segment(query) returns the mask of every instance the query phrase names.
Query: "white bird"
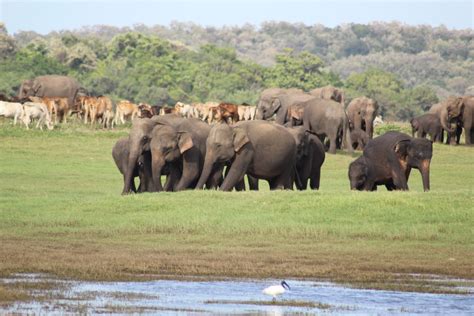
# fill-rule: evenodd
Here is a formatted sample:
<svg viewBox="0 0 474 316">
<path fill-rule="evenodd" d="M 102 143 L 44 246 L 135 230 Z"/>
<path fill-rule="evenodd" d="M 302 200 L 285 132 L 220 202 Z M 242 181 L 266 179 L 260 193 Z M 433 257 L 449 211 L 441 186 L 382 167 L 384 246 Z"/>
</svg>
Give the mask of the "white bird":
<svg viewBox="0 0 474 316">
<path fill-rule="evenodd" d="M 277 296 L 282 294 L 285 293 L 286 290 L 290 290 L 290 288 L 288 284 L 284 281 L 282 281 L 280 285 L 276 285 L 270 286 L 266 288 L 261 292 L 264 294 L 269 295 L 273 297 L 273 301 L 275 301 Z"/>
</svg>

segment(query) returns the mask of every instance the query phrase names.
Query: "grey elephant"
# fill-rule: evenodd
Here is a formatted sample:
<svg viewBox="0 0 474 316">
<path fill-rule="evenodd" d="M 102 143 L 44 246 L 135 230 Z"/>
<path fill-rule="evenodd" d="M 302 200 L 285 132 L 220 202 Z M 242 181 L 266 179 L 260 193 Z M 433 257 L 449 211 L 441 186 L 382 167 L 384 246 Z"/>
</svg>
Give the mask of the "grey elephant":
<svg viewBox="0 0 474 316">
<path fill-rule="evenodd" d="M 410 120 L 410 123 L 412 127 L 412 137 L 415 137 L 415 132 L 417 137 L 424 138 L 429 135 L 432 141 L 436 141 L 441 142 L 443 141 L 443 130 L 438 116 L 434 114 L 429 113 L 419 116 L 415 117 Z"/>
<path fill-rule="evenodd" d="M 453 100 L 449 103 L 448 101 L 447 109 L 448 115 L 451 120 L 457 120 L 457 128 L 464 128 L 465 137 L 465 141 L 466 145 L 472 145 L 474 141 L 474 96 L 463 96 L 456 99 L 457 101 Z M 457 110 L 460 105 L 461 109 L 461 114 L 457 116 Z"/>
<path fill-rule="evenodd" d="M 177 124 L 182 121 L 182 118 L 174 114 L 168 114 L 161 116 L 154 116 L 150 118 L 135 119 L 132 123 L 132 126 L 129 135 L 129 144 L 130 152 L 128 165 L 125 171 L 124 184 L 122 194 L 127 194 L 131 192 L 131 187 L 130 185 L 134 169 L 140 156 L 146 151 L 150 151 L 150 142 L 152 139 L 152 134 L 154 127 L 158 124 L 163 123 L 161 124 L 173 123 Z M 161 182 L 155 184 L 155 190 L 163 190 L 159 187 Z M 180 171 L 172 169 L 172 172 L 178 173 Z"/>
<path fill-rule="evenodd" d="M 343 90 L 329 85 L 327 86 L 313 89 L 308 93 L 322 99 L 333 100 L 345 106 L 345 94 Z"/>
<path fill-rule="evenodd" d="M 229 169 L 219 190 L 229 191 L 242 181 L 245 173 L 257 179 L 264 179 L 268 181 L 271 189 L 292 189 L 292 185 L 296 155 L 296 146 L 293 136 L 282 126 L 264 121 L 258 120 L 256 121 L 243 121 L 231 126 L 224 124 L 217 124 L 211 128 L 206 145 L 206 154 L 204 167 L 196 188 L 202 188 L 214 171 L 221 169 L 222 165 L 229 164 Z"/>
<path fill-rule="evenodd" d="M 462 116 L 464 108 L 463 103 L 463 99 L 455 96 L 450 96 L 445 100 L 439 103 L 433 105 L 428 112 L 428 113 L 436 115 L 439 119 L 443 130 L 447 132 L 447 141 L 451 144 L 455 144 L 456 129 L 460 129 L 460 127 L 462 120 Z M 453 123 L 455 124 L 455 129 L 450 125 Z"/>
<path fill-rule="evenodd" d="M 46 75 L 42 76 L 39 76 L 32 80 L 27 80 L 23 81 L 19 89 L 18 98 L 23 99 L 31 96 L 44 97 L 56 97 L 67 98 L 69 109 L 79 110 L 75 108 L 75 99 L 81 87 L 77 80 L 71 77 L 58 75 Z"/>
<path fill-rule="evenodd" d="M 378 103 L 374 100 L 370 98 L 364 97 L 359 97 L 352 100 L 347 107 L 346 111 L 350 122 L 351 122 L 351 129 L 357 129 L 365 131 L 370 139 L 373 139 L 374 123 L 373 123 L 378 111 Z"/>
<path fill-rule="evenodd" d="M 187 119 L 184 118 L 170 122 L 162 121 L 154 127 L 151 135 L 150 148 L 152 159 L 153 178 L 158 191 L 162 190 L 161 184 L 159 184 L 163 170 L 167 164 L 174 165 L 175 169 L 180 170 L 180 173 L 173 172 L 169 181 L 173 191 L 177 191 L 195 187 L 201 173 L 204 162 L 206 151 L 206 141 L 208 137 L 210 129 L 209 125 L 198 119 L 191 118 Z M 211 178 L 208 187 L 214 186 Z M 175 177 L 179 174 L 179 178 Z"/>
<path fill-rule="evenodd" d="M 275 122 L 281 125 L 285 124 L 289 120 L 288 113 L 288 108 L 293 105 L 315 98 L 314 96 L 305 93 L 298 89 L 289 89 L 271 88 L 263 91 L 258 102 L 257 109 L 256 119 L 263 120 L 270 120 L 275 114 Z"/>
<path fill-rule="evenodd" d="M 149 192 L 154 190 L 154 186 L 152 177 L 151 162 L 151 156 L 149 150 L 141 154 L 138 158 L 132 174 L 132 178 L 130 184 L 131 190 L 134 192 Z M 112 155 L 115 163 L 121 174 L 125 177 L 125 171 L 127 170 L 128 166 L 130 150 L 129 149 L 129 137 L 125 137 L 118 140 L 114 146 L 112 150 Z M 136 189 L 134 178 L 139 176 L 140 183 L 138 189 Z"/>
<path fill-rule="evenodd" d="M 296 146 L 296 161 L 295 184 L 298 190 L 307 190 L 308 180 L 310 181 L 310 188 L 314 190 L 319 189 L 320 185 L 321 168 L 325 159 L 325 150 L 324 146 L 318 137 L 310 132 L 305 130 L 303 126 L 291 127 L 287 129 L 291 133 L 295 140 Z"/>
<path fill-rule="evenodd" d="M 332 100 L 328 100 L 315 98 L 302 103 L 306 108 L 303 115 L 303 125 L 305 129 L 313 132 L 318 135 L 322 139 L 326 136 L 329 140 L 329 148 L 328 152 L 332 154 L 336 154 L 336 149 L 339 137 L 342 137 L 342 142 L 348 152 L 352 153 L 353 149 L 351 145 L 351 141 L 347 116 L 342 105 Z"/>
<path fill-rule="evenodd" d="M 416 168 L 420 171 L 422 178 L 424 191 L 429 191 L 430 187 L 429 172 L 430 174 L 430 164 L 432 156 L 432 142 L 426 139 L 414 138 L 402 133 L 390 131 L 381 136 L 375 138 L 369 142 L 363 152 L 363 157 L 356 160 L 349 167 L 349 177 L 351 184 L 351 189 L 372 191 L 375 190 L 377 185 L 384 185 L 390 190 L 408 190 L 408 180 L 412 168 Z"/>
</svg>

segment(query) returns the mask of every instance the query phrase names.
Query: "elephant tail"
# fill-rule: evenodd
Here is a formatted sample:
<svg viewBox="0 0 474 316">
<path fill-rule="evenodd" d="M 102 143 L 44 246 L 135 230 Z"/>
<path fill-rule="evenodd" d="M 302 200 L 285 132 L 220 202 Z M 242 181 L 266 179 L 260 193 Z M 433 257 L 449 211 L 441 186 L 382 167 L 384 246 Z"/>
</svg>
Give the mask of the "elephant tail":
<svg viewBox="0 0 474 316">
<path fill-rule="evenodd" d="M 351 134 L 350 136 L 349 120 L 346 111 L 344 111 L 343 127 L 343 131 L 342 136 L 343 141 L 342 141 L 346 148 L 349 153 L 353 153 L 352 143 Z"/>
</svg>

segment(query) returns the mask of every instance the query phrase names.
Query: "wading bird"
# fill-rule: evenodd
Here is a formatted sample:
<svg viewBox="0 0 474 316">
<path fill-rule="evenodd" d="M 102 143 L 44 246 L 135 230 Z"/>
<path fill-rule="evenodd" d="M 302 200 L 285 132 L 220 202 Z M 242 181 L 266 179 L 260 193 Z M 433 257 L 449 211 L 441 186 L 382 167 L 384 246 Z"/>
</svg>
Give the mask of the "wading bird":
<svg viewBox="0 0 474 316">
<path fill-rule="evenodd" d="M 264 294 L 269 295 L 273 297 L 273 301 L 275 301 L 277 296 L 283 294 L 286 290 L 290 290 L 290 288 L 288 284 L 284 281 L 282 281 L 280 285 L 276 285 L 270 286 L 266 288 L 261 292 Z"/>
</svg>

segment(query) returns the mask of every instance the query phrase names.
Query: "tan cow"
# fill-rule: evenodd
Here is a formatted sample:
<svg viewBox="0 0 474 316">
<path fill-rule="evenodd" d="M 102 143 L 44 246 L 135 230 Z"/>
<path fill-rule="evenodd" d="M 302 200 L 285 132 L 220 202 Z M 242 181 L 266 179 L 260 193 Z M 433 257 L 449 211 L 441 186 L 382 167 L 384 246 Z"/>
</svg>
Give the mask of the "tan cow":
<svg viewBox="0 0 474 316">
<path fill-rule="evenodd" d="M 102 124 L 104 128 L 111 127 L 113 116 L 113 105 L 111 99 L 105 96 L 100 96 L 96 98 L 90 97 L 86 102 L 89 106 L 89 114 L 91 121 L 91 125 L 95 124 L 95 121 L 101 120 Z"/>
<path fill-rule="evenodd" d="M 214 117 L 213 116 L 212 109 L 217 108 L 219 104 L 220 103 L 214 102 L 207 102 L 205 103 L 194 103 L 193 106 L 195 113 L 195 117 L 200 119 L 209 123 L 212 123 Z"/>
<path fill-rule="evenodd" d="M 130 102 L 131 101 L 125 100 L 121 100 L 117 105 L 116 112 L 114 120 L 114 124 L 118 124 L 118 120 L 120 119 L 123 125 L 124 123 L 125 125 L 125 119 L 128 118 L 131 120 L 138 116 L 139 110 L 137 105 Z"/>
</svg>

